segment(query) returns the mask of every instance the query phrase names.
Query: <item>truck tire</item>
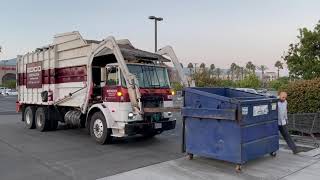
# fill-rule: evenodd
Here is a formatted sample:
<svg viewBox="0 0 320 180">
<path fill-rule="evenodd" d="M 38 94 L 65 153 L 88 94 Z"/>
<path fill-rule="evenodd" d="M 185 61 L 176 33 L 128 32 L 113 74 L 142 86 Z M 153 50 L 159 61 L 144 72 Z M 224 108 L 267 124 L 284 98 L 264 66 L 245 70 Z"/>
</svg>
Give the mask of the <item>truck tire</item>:
<svg viewBox="0 0 320 180">
<path fill-rule="evenodd" d="M 90 123 L 90 134 L 91 136 L 97 143 L 102 144 L 110 144 L 112 140 L 111 133 L 111 129 L 108 129 L 104 115 L 100 112 L 96 112 L 92 115 Z"/>
<path fill-rule="evenodd" d="M 35 127 L 35 108 L 31 106 L 28 106 L 24 111 L 23 118 L 25 122 L 26 127 L 29 129 L 34 129 Z"/>
<path fill-rule="evenodd" d="M 42 132 L 45 131 L 49 130 L 50 126 L 51 125 L 49 120 L 48 117 L 48 112 L 47 108 L 43 107 L 38 107 L 35 113 L 35 120 L 36 128 L 40 131 Z"/>
</svg>

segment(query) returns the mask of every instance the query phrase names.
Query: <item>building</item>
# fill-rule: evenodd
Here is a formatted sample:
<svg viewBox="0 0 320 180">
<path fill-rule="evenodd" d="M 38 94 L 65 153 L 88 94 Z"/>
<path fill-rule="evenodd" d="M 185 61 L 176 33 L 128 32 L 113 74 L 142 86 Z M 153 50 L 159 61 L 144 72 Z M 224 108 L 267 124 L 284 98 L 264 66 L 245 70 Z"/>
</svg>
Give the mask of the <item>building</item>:
<svg viewBox="0 0 320 180">
<path fill-rule="evenodd" d="M 2 85 L 7 81 L 16 80 L 16 58 L 8 60 L 4 60 L 0 61 L 0 85 Z"/>
<path fill-rule="evenodd" d="M 264 75 L 265 82 L 266 81 L 272 81 L 277 79 L 277 73 L 275 72 L 266 72 Z"/>
</svg>

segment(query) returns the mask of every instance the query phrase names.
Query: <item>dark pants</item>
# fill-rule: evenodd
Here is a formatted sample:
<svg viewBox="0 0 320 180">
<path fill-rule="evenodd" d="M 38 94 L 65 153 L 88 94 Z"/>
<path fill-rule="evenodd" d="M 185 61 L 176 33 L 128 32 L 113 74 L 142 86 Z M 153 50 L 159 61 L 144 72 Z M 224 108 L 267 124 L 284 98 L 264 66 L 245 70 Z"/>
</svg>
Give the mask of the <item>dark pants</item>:
<svg viewBox="0 0 320 180">
<path fill-rule="evenodd" d="M 279 126 L 279 130 L 281 134 L 285 140 L 289 147 L 293 152 L 293 153 L 297 153 L 297 148 L 289 133 L 286 125 L 281 125 L 283 126 Z"/>
</svg>

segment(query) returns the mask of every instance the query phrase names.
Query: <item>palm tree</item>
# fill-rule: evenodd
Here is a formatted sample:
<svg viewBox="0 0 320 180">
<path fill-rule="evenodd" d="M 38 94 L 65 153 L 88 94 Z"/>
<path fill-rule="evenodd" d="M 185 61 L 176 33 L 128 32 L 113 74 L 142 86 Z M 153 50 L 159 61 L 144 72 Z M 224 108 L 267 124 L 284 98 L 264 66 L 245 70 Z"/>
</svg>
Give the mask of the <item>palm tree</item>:
<svg viewBox="0 0 320 180">
<path fill-rule="evenodd" d="M 244 67 L 240 67 L 241 79 L 242 81 L 244 79 L 245 69 Z"/>
<path fill-rule="evenodd" d="M 237 65 L 234 63 L 233 62 L 230 66 L 231 80 L 234 80 L 234 75 Z"/>
<path fill-rule="evenodd" d="M 277 69 L 277 73 L 279 79 L 280 76 L 279 75 L 280 69 L 283 69 L 283 63 L 280 61 L 276 61 L 275 65 L 274 65 Z"/>
<path fill-rule="evenodd" d="M 229 68 L 226 73 L 227 73 L 227 79 L 230 80 L 230 78 L 231 70 Z"/>
<path fill-rule="evenodd" d="M 201 63 L 200 66 L 201 69 L 205 69 L 205 63 Z"/>
<path fill-rule="evenodd" d="M 215 68 L 215 67 L 214 63 L 213 65 L 212 63 L 210 66 L 210 78 L 213 73 Z"/>
<path fill-rule="evenodd" d="M 266 67 L 268 66 L 262 65 L 258 66 L 257 69 L 261 71 L 262 75 L 262 80 L 264 83 L 264 76 L 265 70 L 269 69 Z"/>
<path fill-rule="evenodd" d="M 241 67 L 237 65 L 235 67 L 236 80 L 239 80 L 241 75 Z"/>
<path fill-rule="evenodd" d="M 254 75 L 255 73 L 256 67 L 250 60 L 248 63 L 247 61 L 246 68 L 246 69 L 250 70 L 248 71 L 253 73 Z"/>
<path fill-rule="evenodd" d="M 204 73 L 206 69 L 205 64 L 206 63 L 201 63 L 199 67 L 200 68 L 199 71 L 200 73 Z"/>
<path fill-rule="evenodd" d="M 220 68 L 216 68 L 215 73 L 216 74 L 218 79 L 220 79 L 221 71 L 221 69 Z"/>
<path fill-rule="evenodd" d="M 187 67 L 190 71 L 190 76 L 192 74 L 193 64 L 191 63 L 189 63 Z"/>
</svg>

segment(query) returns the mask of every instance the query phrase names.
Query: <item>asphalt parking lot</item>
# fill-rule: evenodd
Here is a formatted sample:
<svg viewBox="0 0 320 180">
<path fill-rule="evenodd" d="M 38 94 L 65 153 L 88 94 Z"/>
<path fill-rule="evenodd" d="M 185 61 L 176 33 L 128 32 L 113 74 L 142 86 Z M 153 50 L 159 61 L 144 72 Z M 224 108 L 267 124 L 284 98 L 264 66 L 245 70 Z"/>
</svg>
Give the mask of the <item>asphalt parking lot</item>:
<svg viewBox="0 0 320 180">
<path fill-rule="evenodd" d="M 99 145 L 94 142 L 84 129 L 65 129 L 61 125 L 57 131 L 47 132 L 42 133 L 35 130 L 26 129 L 21 121 L 21 115 L 14 113 L 16 97 L 0 97 L 0 180 L 13 179 L 30 179 L 34 180 L 39 179 L 95 179 L 113 175 L 135 169 L 162 162 L 179 158 L 183 156 L 180 149 L 181 129 L 181 120 L 179 119 L 175 130 L 169 131 L 156 137 L 151 139 L 146 139 L 139 136 L 127 139 L 117 139 L 112 145 Z"/>
</svg>

